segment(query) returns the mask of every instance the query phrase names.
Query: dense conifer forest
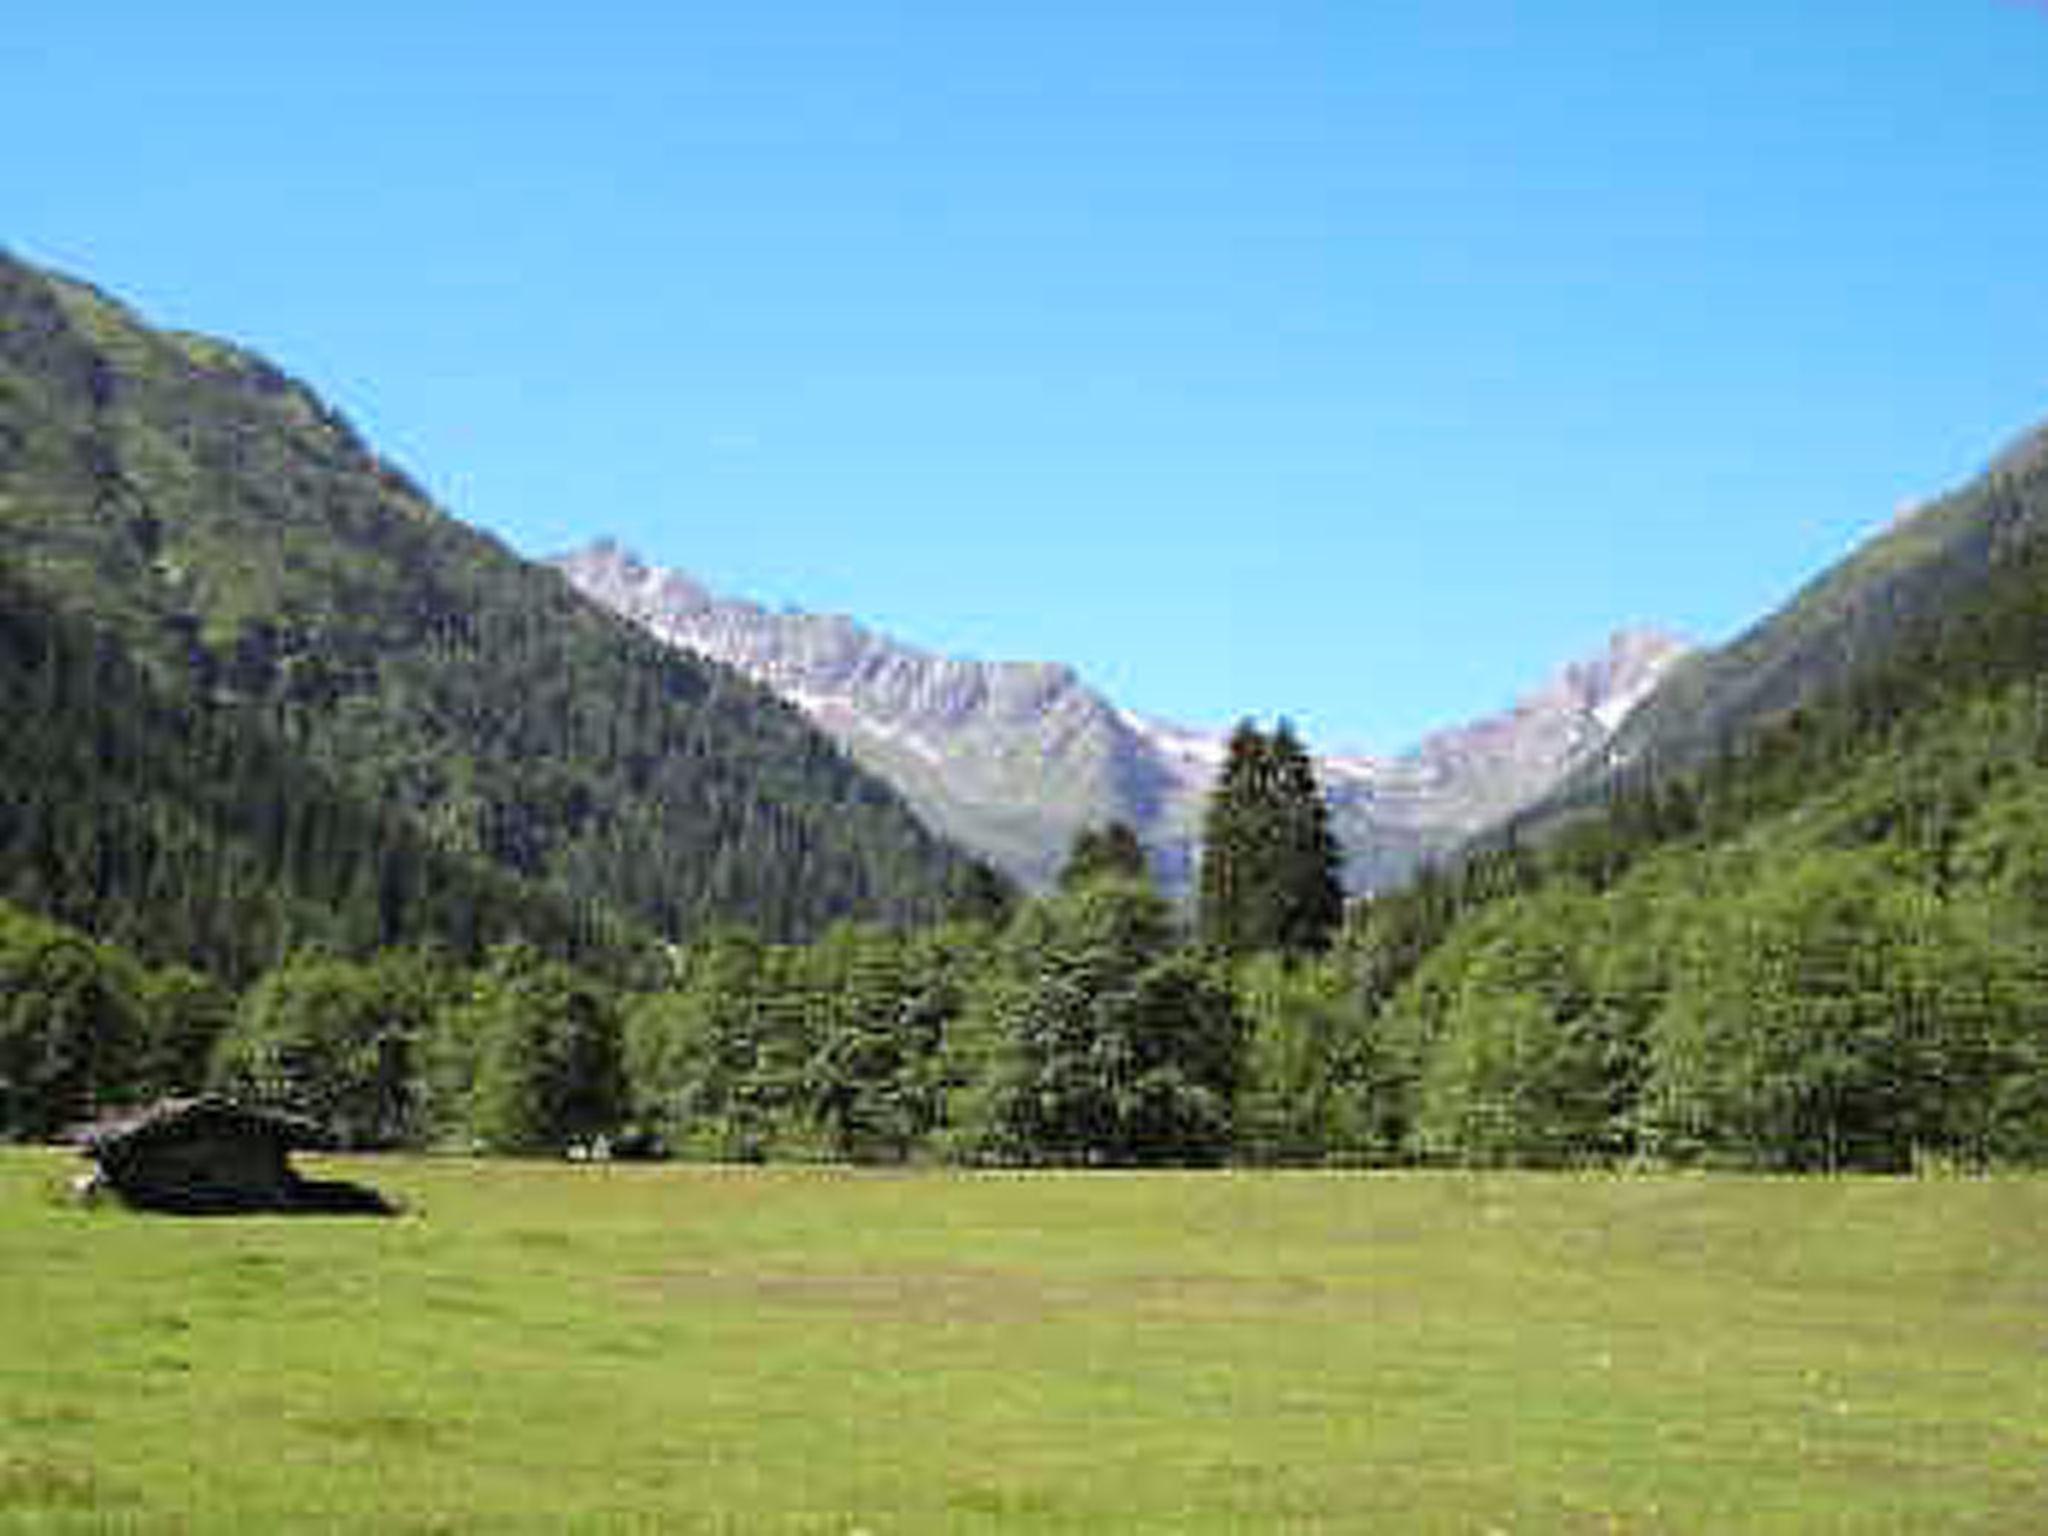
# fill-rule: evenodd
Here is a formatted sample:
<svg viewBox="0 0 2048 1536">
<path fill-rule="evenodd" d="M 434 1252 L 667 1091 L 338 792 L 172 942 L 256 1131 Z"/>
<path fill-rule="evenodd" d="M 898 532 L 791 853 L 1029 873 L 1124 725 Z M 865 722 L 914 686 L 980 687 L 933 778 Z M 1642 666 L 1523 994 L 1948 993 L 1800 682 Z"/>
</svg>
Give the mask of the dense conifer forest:
<svg viewBox="0 0 2048 1536">
<path fill-rule="evenodd" d="M 272 714 L 239 702 L 210 701 L 151 677 L 102 631 L 64 616 L 0 563 L 0 696 L 8 699 L 15 728 L 0 734 L 0 897 L 90 930 L 154 960 L 179 960 L 231 980 L 249 979 L 296 946 L 315 943 L 353 954 L 430 937 L 467 956 L 517 936 L 604 968 L 616 963 L 632 929 L 593 906 L 576 907 L 492 866 L 438 847 L 407 818 L 348 795 L 279 739 Z"/>
</svg>

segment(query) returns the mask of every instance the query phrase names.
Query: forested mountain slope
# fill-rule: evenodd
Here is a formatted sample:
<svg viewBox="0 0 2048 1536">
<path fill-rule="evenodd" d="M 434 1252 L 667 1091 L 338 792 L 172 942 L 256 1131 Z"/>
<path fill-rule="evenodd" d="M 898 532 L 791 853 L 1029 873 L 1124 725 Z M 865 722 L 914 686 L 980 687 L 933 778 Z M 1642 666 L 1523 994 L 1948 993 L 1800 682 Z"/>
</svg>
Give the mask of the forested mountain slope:
<svg viewBox="0 0 2048 1536">
<path fill-rule="evenodd" d="M 86 622 L 60 613 L 0 561 L 0 697 L 8 701 L 8 729 L 0 732 L 0 896 L 130 947 L 155 961 L 194 964 L 229 980 L 249 977 L 296 946 L 311 944 L 357 953 L 399 942 L 430 942 L 470 956 L 493 942 L 518 938 L 551 953 L 616 960 L 630 938 L 621 928 L 498 869 L 435 846 L 409 818 L 348 795 L 274 734 L 272 717 L 254 706 L 213 701 L 142 671 L 118 643 Z"/>
<path fill-rule="evenodd" d="M 1866 664 L 1881 661 L 1902 636 L 1972 598 L 2003 555 L 2048 529 L 2048 432 L 2036 431 L 1997 457 L 1983 475 L 1959 490 L 1907 511 L 1891 527 L 1811 582 L 1783 607 L 1726 646 L 1696 653 L 1676 668 L 1625 724 L 1605 755 L 1608 763 L 1656 762 L 1674 766 L 1700 762 L 1758 723 L 1842 684 Z"/>
<path fill-rule="evenodd" d="M 252 711 L 345 794 L 412 821 L 441 850 L 488 863 L 562 901 L 677 934 L 725 918 L 788 937 L 813 932 L 838 915 L 911 920 L 938 911 L 961 860 L 794 711 L 731 671 L 670 651 L 581 599 L 558 577 L 442 513 L 311 392 L 259 358 L 223 342 L 154 330 L 96 291 L 0 255 L 0 547 L 20 579 L 54 605 L 112 634 L 165 689 Z"/>
<path fill-rule="evenodd" d="M 1354 1106 L 1342 1135 L 1364 1156 L 1542 1163 L 1646 1155 L 1754 1166 L 1904 1168 L 1920 1157 L 2038 1162 L 2048 1146 L 2048 759 L 2048 460 L 2026 451 L 1823 578 L 1755 638 L 1765 675 L 1745 677 L 1723 655 L 1711 699 L 1729 705 L 1710 754 L 1638 758 L 1566 815 L 1555 811 L 1495 837 L 1452 870 L 1356 912 L 1339 966 L 1358 991 L 1363 1050 L 1340 1069 Z"/>
</svg>

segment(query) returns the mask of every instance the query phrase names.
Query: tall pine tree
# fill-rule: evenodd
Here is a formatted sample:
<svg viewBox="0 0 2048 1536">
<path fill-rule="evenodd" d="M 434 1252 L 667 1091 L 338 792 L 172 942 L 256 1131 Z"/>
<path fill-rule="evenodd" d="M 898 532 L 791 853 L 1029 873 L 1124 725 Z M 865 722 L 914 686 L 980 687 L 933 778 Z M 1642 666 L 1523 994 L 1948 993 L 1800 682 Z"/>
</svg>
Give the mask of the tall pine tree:
<svg viewBox="0 0 2048 1536">
<path fill-rule="evenodd" d="M 1261 953 L 1305 954 L 1324 950 L 1343 917 L 1340 855 L 1310 757 L 1285 720 L 1268 737 L 1247 719 L 1232 734 L 1224 767 L 1206 811 L 1198 897 L 1198 933 L 1205 947 L 1231 958 Z"/>
<path fill-rule="evenodd" d="M 1149 878 L 1149 864 L 1144 847 L 1136 832 L 1124 821 L 1112 820 L 1102 825 L 1085 827 L 1076 835 L 1059 877 L 1060 890 L 1070 891 L 1101 878 L 1115 878 L 1146 882 Z"/>
</svg>

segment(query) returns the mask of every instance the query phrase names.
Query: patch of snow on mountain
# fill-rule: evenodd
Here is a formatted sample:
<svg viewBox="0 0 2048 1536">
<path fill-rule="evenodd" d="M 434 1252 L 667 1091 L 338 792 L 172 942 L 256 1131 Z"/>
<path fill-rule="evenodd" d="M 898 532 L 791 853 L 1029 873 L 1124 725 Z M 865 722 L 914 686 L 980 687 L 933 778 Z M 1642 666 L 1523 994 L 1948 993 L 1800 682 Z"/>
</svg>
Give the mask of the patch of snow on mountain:
<svg viewBox="0 0 2048 1536">
<path fill-rule="evenodd" d="M 1075 830 L 1110 815 L 1125 819 L 1152 845 L 1166 878 L 1183 884 L 1192 862 L 1188 833 L 1228 756 L 1230 734 L 1178 724 L 1117 707 L 1062 663 L 982 662 L 921 650 L 842 618 L 768 609 L 720 596 L 683 573 L 650 566 L 615 544 L 602 543 L 557 562 L 580 587 L 670 642 L 727 664 L 770 687 L 848 746 L 871 746 L 902 775 L 898 785 L 940 830 L 1001 863 L 1028 883 L 1050 883 Z M 1318 756 L 1317 764 L 1357 889 L 1375 889 L 1548 790 L 1607 743 L 1686 647 L 1657 631 L 1621 630 L 1599 652 L 1560 670 L 1505 711 L 1431 735 L 1394 757 L 1352 751 Z"/>
<path fill-rule="evenodd" d="M 1643 680 L 1636 687 L 1603 700 L 1593 711 L 1593 716 L 1603 730 L 1610 735 L 1617 731 L 1622 722 L 1655 688 L 1660 673 Z"/>
<path fill-rule="evenodd" d="M 782 697 L 816 721 L 836 731 L 849 726 L 856 727 L 869 738 L 900 747 L 931 765 L 937 766 L 944 762 L 944 754 L 927 739 L 914 730 L 863 708 L 861 701 L 848 695 L 828 694 L 791 687 L 778 689 Z"/>
<path fill-rule="evenodd" d="M 1219 772 L 1227 754 L 1228 744 L 1225 737 L 1154 719 L 1120 708 L 1115 712 L 1123 725 L 1179 778 L 1205 784 Z"/>
</svg>

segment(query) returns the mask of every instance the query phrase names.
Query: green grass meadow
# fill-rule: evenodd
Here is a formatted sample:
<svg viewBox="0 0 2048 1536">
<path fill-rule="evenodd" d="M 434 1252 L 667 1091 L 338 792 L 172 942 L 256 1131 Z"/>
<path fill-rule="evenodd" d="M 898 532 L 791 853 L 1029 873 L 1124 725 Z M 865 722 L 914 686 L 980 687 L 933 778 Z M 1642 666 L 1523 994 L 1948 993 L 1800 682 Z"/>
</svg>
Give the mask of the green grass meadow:
<svg viewBox="0 0 2048 1536">
<path fill-rule="evenodd" d="M 160 1219 L 64 1203 L 70 1155 L 0 1152 L 0 1531 L 245 1531 L 1108 1532 L 2048 1532 L 2048 1181 L 1322 1174 L 982 1175 L 477 1163 L 420 1159 L 310 1160 L 309 1171 L 369 1180 L 412 1207 L 401 1219 Z"/>
</svg>

